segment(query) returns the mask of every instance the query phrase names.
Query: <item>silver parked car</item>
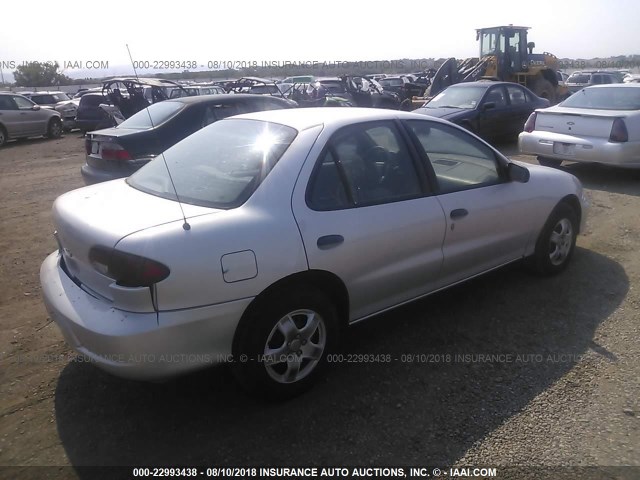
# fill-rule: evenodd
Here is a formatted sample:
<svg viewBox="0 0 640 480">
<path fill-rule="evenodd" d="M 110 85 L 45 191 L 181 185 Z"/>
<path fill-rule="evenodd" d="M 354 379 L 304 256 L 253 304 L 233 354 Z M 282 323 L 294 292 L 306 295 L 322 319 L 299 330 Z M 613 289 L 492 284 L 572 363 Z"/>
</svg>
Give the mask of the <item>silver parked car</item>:
<svg viewBox="0 0 640 480">
<path fill-rule="evenodd" d="M 287 397 L 303 391 L 317 378 L 343 327 L 522 258 L 541 273 L 561 272 L 571 257 L 585 212 L 586 201 L 579 181 L 573 175 L 557 170 L 512 162 L 476 136 L 448 122 L 418 114 L 388 110 L 317 108 L 267 111 L 231 117 L 208 126 L 181 141 L 127 179 L 115 180 L 66 193 L 57 199 L 52 210 L 60 248 L 44 261 L 40 274 L 45 304 L 71 346 L 114 375 L 151 380 L 230 360 L 242 385 L 270 396 Z"/>
<path fill-rule="evenodd" d="M 63 128 L 60 114 L 54 110 L 44 109 L 30 100 L 19 94 L 7 93 L 0 93 L 0 147 L 4 145 L 10 139 L 33 137 L 45 135 L 51 138 L 57 138 L 61 136 Z"/>
<path fill-rule="evenodd" d="M 640 84 L 623 84 L 603 85 L 588 87 L 576 93 L 558 105 L 533 112 L 525 124 L 524 131 L 519 136 L 519 148 L 522 153 L 536 155 L 540 164 L 548 166 L 558 166 L 564 161 L 608 164 L 623 167 L 640 168 Z"/>
<path fill-rule="evenodd" d="M 79 99 L 71 99 L 65 92 L 57 91 L 39 91 L 37 92 L 21 92 L 21 94 L 29 99 L 43 108 L 53 109 L 59 112 L 62 118 L 64 131 L 69 131 L 77 127 L 75 119 L 79 102 Z"/>
</svg>

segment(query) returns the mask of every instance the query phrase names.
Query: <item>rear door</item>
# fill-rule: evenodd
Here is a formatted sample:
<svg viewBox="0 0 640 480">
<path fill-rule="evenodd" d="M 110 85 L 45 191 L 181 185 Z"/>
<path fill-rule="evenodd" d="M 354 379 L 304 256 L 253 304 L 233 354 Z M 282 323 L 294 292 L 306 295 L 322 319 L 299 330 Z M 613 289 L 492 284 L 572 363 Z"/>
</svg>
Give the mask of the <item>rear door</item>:
<svg viewBox="0 0 640 480">
<path fill-rule="evenodd" d="M 484 143 L 459 128 L 426 120 L 411 120 L 406 123 L 426 154 L 427 166 L 438 189 L 437 197 L 445 214 L 446 224 L 446 233 L 443 245 L 444 262 L 440 281 L 443 287 L 522 257 L 530 235 L 527 194 L 522 184 L 507 181 L 495 152 Z"/>
<path fill-rule="evenodd" d="M 315 160 L 306 164 L 300 177 L 308 180 L 298 182 L 294 191 L 293 211 L 302 236 L 310 268 L 332 272 L 342 279 L 348 289 L 350 304 L 350 321 L 355 320 L 416 297 L 433 289 L 441 269 L 445 222 L 442 209 L 437 199 L 429 194 L 420 167 L 398 125 L 391 120 L 361 123 L 342 128 L 327 139 L 321 134 L 309 156 Z"/>
</svg>

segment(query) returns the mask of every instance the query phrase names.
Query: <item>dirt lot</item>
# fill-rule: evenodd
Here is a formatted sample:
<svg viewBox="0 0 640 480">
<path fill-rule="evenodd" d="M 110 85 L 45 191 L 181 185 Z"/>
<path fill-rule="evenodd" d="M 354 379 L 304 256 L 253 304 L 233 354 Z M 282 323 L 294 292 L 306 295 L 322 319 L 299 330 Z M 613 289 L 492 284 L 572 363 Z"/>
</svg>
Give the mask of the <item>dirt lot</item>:
<svg viewBox="0 0 640 480">
<path fill-rule="evenodd" d="M 261 404 L 239 391 L 224 368 L 201 372 L 163 384 L 136 383 L 108 376 L 90 365 L 76 361 L 43 308 L 38 274 L 40 263 L 55 247 L 50 211 L 55 196 L 82 185 L 79 168 L 83 161 L 83 140 L 73 133 L 61 139 L 13 142 L 0 150 L 0 281 L 0 478 L 95 478 L 95 473 L 69 468 L 31 469 L 20 466 L 163 465 L 421 465 L 638 466 L 620 471 L 628 478 L 640 478 L 640 327 L 640 174 L 591 166 L 568 167 L 586 186 L 592 205 L 586 231 L 580 236 L 574 261 L 563 275 L 549 279 L 532 276 L 513 266 L 351 328 L 344 350 L 350 353 L 389 353 L 399 359 L 405 353 L 444 354 L 425 358 L 426 362 L 344 363 L 332 367 L 326 380 L 305 396 L 283 404 Z M 501 146 L 507 154 L 515 153 L 515 145 Z M 503 360 L 480 357 L 503 354 Z"/>
</svg>

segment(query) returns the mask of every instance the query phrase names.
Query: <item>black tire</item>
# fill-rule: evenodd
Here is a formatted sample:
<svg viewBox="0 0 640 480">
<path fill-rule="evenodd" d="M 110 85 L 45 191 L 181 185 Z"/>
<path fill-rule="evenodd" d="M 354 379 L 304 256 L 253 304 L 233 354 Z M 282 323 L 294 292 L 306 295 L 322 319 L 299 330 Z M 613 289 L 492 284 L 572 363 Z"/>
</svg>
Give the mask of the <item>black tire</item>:
<svg viewBox="0 0 640 480">
<path fill-rule="evenodd" d="M 554 275 L 565 269 L 574 252 L 579 227 L 577 214 L 572 206 L 564 202 L 557 205 L 546 222 L 538 238 L 533 256 L 528 259 L 528 266 L 537 273 L 544 275 Z"/>
<path fill-rule="evenodd" d="M 556 92 L 554 87 L 551 82 L 543 77 L 539 77 L 541 78 L 537 78 L 531 86 L 531 89 L 537 96 L 548 99 L 552 105 L 556 103 Z"/>
<path fill-rule="evenodd" d="M 0 126 L 0 147 L 4 146 L 8 140 L 8 135 L 6 131 L 3 126 Z"/>
<path fill-rule="evenodd" d="M 540 165 L 548 167 L 557 168 L 562 164 L 562 160 L 554 159 L 539 156 L 538 155 L 537 160 Z"/>
<path fill-rule="evenodd" d="M 47 138 L 60 138 L 63 132 L 63 128 L 61 120 L 57 118 L 52 118 L 49 122 L 47 129 Z"/>
<path fill-rule="evenodd" d="M 336 348 L 340 331 L 336 309 L 328 296 L 313 288 L 298 288 L 294 290 L 283 290 L 275 292 L 266 299 L 253 306 L 241 321 L 234 340 L 232 371 L 243 388 L 253 394 L 272 400 L 280 400 L 297 396 L 310 388 L 317 379 L 326 365 L 327 354 Z"/>
</svg>

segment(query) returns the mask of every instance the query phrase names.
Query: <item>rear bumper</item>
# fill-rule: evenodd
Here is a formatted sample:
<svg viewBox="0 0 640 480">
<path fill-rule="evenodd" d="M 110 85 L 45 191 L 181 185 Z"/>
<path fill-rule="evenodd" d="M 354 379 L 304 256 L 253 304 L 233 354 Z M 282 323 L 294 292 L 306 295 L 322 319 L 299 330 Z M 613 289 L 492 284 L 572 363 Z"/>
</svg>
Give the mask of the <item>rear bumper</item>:
<svg viewBox="0 0 640 480">
<path fill-rule="evenodd" d="M 588 137 L 576 137 L 560 133 L 535 131 L 531 133 L 525 132 L 520 133 L 518 141 L 520 153 L 535 155 L 553 159 L 575 162 L 595 163 L 606 164 L 630 168 L 640 168 L 640 142 L 632 142 L 614 143 L 602 138 Z M 572 145 L 573 154 L 562 154 L 554 152 L 554 147 L 556 143 Z"/>
<path fill-rule="evenodd" d="M 40 276 L 45 307 L 62 332 L 68 344 L 85 358 L 107 372 L 122 377 L 143 380 L 149 380 L 165 378 L 189 371 L 226 362 L 231 360 L 233 338 L 238 323 L 251 298 L 204 307 L 167 312 L 151 313 L 133 313 L 116 309 L 107 301 L 93 297 L 73 282 L 60 267 L 58 252 L 54 252 L 46 258 L 41 267 Z"/>
<path fill-rule="evenodd" d="M 85 185 L 89 185 L 121 178 L 126 178 L 136 171 L 134 170 L 130 172 L 126 171 L 117 171 L 101 170 L 86 164 L 81 167 L 81 172 Z"/>
</svg>

